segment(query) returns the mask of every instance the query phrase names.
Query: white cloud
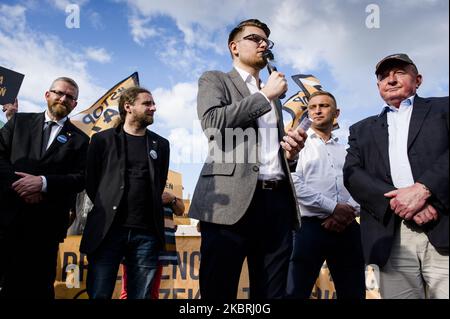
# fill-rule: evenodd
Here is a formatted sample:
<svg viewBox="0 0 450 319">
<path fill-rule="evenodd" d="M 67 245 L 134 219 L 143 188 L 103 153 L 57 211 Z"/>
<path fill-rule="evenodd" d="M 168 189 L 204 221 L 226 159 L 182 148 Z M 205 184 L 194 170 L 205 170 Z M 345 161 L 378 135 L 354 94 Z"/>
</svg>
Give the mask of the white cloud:
<svg viewBox="0 0 450 319">
<path fill-rule="evenodd" d="M 19 5 L 13 6 L 2 4 L 0 4 L 0 30 L 4 30 L 7 32 L 22 32 L 25 24 L 26 19 L 25 15 L 26 9 L 25 7 Z"/>
<path fill-rule="evenodd" d="M 164 123 L 167 128 L 181 128 L 192 129 L 192 123 L 197 120 L 196 104 L 197 88 L 197 84 L 193 82 L 194 83 L 178 83 L 170 89 L 158 88 L 152 91 L 153 96 L 155 100 L 157 109 L 155 116 L 158 120 L 160 118 Z"/>
<path fill-rule="evenodd" d="M 11 6 L 1 5 L 0 10 L 0 21 L 10 21 L 14 23 L 9 30 L 0 23 L 0 65 L 10 68 L 25 75 L 19 94 L 19 106 L 21 112 L 44 110 L 45 106 L 44 92 L 48 89 L 54 79 L 61 76 L 67 76 L 75 79 L 80 88 L 80 97 L 78 105 L 74 113 L 87 107 L 106 91 L 93 83 L 87 69 L 84 54 L 75 52 L 63 46 L 63 42 L 57 36 L 30 31 L 27 25 L 24 7 L 19 5 Z"/>
<path fill-rule="evenodd" d="M 79 6 L 82 6 L 88 2 L 90 1 L 88 0 L 47 0 L 47 2 L 48 2 L 58 9 L 64 11 L 66 10 L 67 6 L 75 4 Z"/>
<path fill-rule="evenodd" d="M 142 46 L 144 43 L 144 41 L 148 39 L 157 35 L 157 33 L 156 29 L 147 27 L 146 24 L 151 20 L 148 18 L 142 18 L 135 14 L 133 14 L 129 17 L 128 21 L 131 29 L 131 34 L 133 38 L 134 41 L 138 44 Z"/>
<path fill-rule="evenodd" d="M 204 163 L 208 150 L 208 146 L 206 138 L 201 129 L 199 122 L 196 122 L 192 131 L 182 128 L 176 128 L 171 130 L 167 138 L 170 142 L 171 153 L 170 155 L 171 163 L 178 165 L 179 164 L 200 164 Z"/>
<path fill-rule="evenodd" d="M 375 65 L 382 57 L 395 52 L 407 52 L 416 63 L 425 78 L 424 84 L 418 93 L 422 95 L 448 95 L 448 2 L 444 1 L 413 2 L 403 1 L 379 1 L 381 25 L 379 29 L 368 29 L 365 25 L 365 20 L 368 14 L 364 11 L 366 5 L 356 1 L 303 1 L 285 0 L 275 11 L 271 22 L 274 40 L 277 45 L 275 51 L 280 63 L 280 70 L 285 66 L 290 66 L 299 73 L 329 74 L 333 77 L 326 83 L 322 83 L 325 89 L 332 90 L 341 106 L 344 116 L 348 116 L 355 121 L 365 116 L 377 113 L 381 102 L 376 86 L 374 71 Z M 404 6 L 398 3 L 409 4 Z"/>
<path fill-rule="evenodd" d="M 103 48 L 98 48 L 90 47 L 85 49 L 85 53 L 87 58 L 94 61 L 101 63 L 107 63 L 111 61 L 111 55 Z"/>
</svg>

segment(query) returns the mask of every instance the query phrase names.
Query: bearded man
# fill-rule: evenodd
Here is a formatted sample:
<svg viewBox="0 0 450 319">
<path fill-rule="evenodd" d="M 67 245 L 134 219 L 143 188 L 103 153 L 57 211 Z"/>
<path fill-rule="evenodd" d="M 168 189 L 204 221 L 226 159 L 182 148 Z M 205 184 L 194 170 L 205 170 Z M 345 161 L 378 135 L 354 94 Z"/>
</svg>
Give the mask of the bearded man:
<svg viewBox="0 0 450 319">
<path fill-rule="evenodd" d="M 31 296 L 38 298 L 54 298 L 54 282 L 56 274 L 56 266 L 58 245 L 65 238 L 69 221 L 69 212 L 75 201 L 76 194 L 84 189 L 84 172 L 89 138 L 69 121 L 68 116 L 77 104 L 79 89 L 75 81 L 66 77 L 60 77 L 53 81 L 45 96 L 48 107 L 44 113 L 16 113 L 0 131 L 0 298 L 21 298 Z"/>
</svg>

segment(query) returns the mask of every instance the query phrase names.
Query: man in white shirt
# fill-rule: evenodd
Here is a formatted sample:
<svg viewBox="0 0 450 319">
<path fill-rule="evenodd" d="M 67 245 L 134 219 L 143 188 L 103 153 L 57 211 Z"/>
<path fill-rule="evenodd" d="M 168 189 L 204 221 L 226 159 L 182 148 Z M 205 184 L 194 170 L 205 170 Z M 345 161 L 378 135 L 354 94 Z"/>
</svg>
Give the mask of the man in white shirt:
<svg viewBox="0 0 450 319">
<path fill-rule="evenodd" d="M 382 298 L 391 299 L 449 298 L 449 226 L 448 221 L 449 205 L 449 97 L 420 98 L 416 93 L 422 82 L 422 77 L 413 61 L 404 52 L 384 57 L 376 66 L 377 85 L 381 97 L 385 102 L 381 113 L 363 120 L 350 127 L 349 147 L 344 168 L 344 182 L 351 194 L 361 205 L 361 231 L 365 263 L 378 265 L 380 271 L 380 293 Z"/>
<path fill-rule="evenodd" d="M 296 298 L 305 299 L 310 297 L 312 289 L 325 259 L 332 276 L 338 299 L 365 299 L 365 270 L 360 237 L 360 228 L 355 218 L 359 213 L 359 204 L 354 201 L 344 186 L 342 169 L 344 164 L 346 152 L 344 145 L 338 143 L 338 138 L 332 134 L 333 124 L 339 113 L 334 96 L 330 93 L 323 91 L 319 91 L 312 94 L 308 103 L 308 116 L 313 122 L 311 128 L 307 131 L 308 137 L 304 147 L 299 154 L 299 158 L 296 170 L 292 175 L 301 214 L 302 227 L 294 234 L 294 248 L 290 263 L 287 291 L 289 298 Z"/>
</svg>

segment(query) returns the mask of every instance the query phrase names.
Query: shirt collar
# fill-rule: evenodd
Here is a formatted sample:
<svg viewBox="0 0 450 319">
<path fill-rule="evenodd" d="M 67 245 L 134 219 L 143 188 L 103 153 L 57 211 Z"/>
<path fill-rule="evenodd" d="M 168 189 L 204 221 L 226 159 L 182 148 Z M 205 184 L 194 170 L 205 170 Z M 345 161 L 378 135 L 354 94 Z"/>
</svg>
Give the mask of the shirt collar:
<svg viewBox="0 0 450 319">
<path fill-rule="evenodd" d="M 398 112 L 399 110 L 399 108 L 397 108 L 387 104 L 388 103 L 384 103 L 382 110 L 378 116 L 379 117 L 383 116 L 385 114 L 383 113 L 394 112 Z M 404 100 L 400 103 L 400 107 L 408 107 L 413 105 L 414 101 L 415 95 L 414 95 Z"/>
<path fill-rule="evenodd" d="M 246 71 L 240 68 L 235 65 L 234 66 L 234 67 L 237 71 L 245 83 L 248 83 L 253 85 L 257 87 L 258 87 L 257 85 L 256 78 L 252 75 Z"/>
<path fill-rule="evenodd" d="M 307 132 L 308 137 L 311 138 L 318 138 L 322 140 L 320 136 L 311 128 L 309 128 Z M 337 143 L 339 139 L 334 133 L 331 133 L 331 138 L 327 141 L 324 143 Z"/>
<path fill-rule="evenodd" d="M 64 124 L 68 118 L 67 116 L 58 121 L 53 121 L 49 116 L 47 112 L 48 112 L 47 110 L 44 112 L 45 116 L 45 123 L 52 122 L 56 123 L 58 126 L 63 127 L 64 125 Z"/>
</svg>

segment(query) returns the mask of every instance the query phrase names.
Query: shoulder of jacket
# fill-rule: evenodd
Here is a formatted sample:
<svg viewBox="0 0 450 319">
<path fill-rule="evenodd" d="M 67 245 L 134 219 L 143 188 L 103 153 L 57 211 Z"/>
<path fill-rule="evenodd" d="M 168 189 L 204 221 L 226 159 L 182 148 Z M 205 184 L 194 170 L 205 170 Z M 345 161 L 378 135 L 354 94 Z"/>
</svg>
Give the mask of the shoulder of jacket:
<svg viewBox="0 0 450 319">
<path fill-rule="evenodd" d="M 152 139 L 155 139 L 159 141 L 157 142 L 161 142 L 160 143 L 169 145 L 169 141 L 165 138 L 158 134 L 150 130 L 146 130 L 148 131 L 148 133 Z"/>
<path fill-rule="evenodd" d="M 357 129 L 368 124 L 372 122 L 379 117 L 376 115 L 372 115 L 374 116 L 370 116 L 359 121 L 350 126 L 350 129 Z"/>
</svg>

